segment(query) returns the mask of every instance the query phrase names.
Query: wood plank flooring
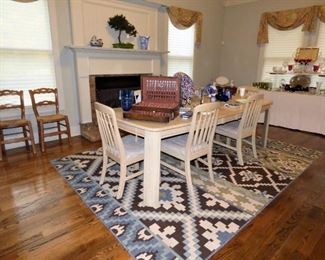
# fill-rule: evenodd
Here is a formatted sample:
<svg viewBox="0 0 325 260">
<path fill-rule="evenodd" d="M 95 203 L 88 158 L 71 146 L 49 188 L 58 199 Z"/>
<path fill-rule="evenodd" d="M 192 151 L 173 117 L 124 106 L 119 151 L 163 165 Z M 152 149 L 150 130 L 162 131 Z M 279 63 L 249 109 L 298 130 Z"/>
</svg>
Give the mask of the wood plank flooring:
<svg viewBox="0 0 325 260">
<path fill-rule="evenodd" d="M 101 143 L 91 143 L 79 137 L 75 137 L 70 147 L 65 140 L 61 145 L 57 142 L 46 143 L 47 152 L 42 155 L 39 151 L 36 157 L 21 148 L 7 152 L 7 160 L 0 163 L 0 259 L 130 259 L 129 255 L 104 226 L 82 202 L 76 194 L 57 173 L 51 165 L 50 160 L 66 155 L 89 149 L 97 149 Z M 316 161 L 292 184 L 233 239 L 212 258 L 214 259 L 324 259 L 325 251 L 325 154 Z M 325 137 L 301 132 L 296 132 L 281 128 L 270 127 L 270 137 L 276 139 L 325 152 Z"/>
</svg>

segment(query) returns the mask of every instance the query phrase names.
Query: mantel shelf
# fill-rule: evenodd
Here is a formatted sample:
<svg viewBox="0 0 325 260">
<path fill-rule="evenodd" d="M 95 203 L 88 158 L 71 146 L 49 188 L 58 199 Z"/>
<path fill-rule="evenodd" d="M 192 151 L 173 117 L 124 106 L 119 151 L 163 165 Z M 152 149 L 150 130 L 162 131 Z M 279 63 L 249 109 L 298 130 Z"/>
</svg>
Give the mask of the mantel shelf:
<svg viewBox="0 0 325 260">
<path fill-rule="evenodd" d="M 65 46 L 65 47 L 70 49 L 76 53 L 96 53 L 119 54 L 130 55 L 128 54 L 135 55 L 142 55 L 140 56 L 147 55 L 145 56 L 160 55 L 158 56 L 169 53 L 168 52 L 168 51 L 145 50 L 135 49 L 129 49 L 113 48 L 93 47 L 88 46 L 84 46 L 68 45 L 70 46 Z"/>
</svg>

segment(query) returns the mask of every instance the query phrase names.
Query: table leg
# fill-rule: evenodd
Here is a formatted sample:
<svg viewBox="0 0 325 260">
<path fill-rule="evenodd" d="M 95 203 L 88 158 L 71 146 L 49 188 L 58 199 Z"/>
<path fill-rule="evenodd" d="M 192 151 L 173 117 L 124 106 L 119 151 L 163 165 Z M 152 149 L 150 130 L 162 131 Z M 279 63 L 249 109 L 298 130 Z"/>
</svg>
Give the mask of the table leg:
<svg viewBox="0 0 325 260">
<path fill-rule="evenodd" d="M 264 120 L 264 126 L 262 140 L 262 144 L 265 149 L 267 146 L 267 142 L 269 127 L 270 113 L 270 109 L 269 107 L 266 111 L 265 109 Z"/>
<path fill-rule="evenodd" d="M 161 137 L 159 132 L 155 132 L 145 131 L 144 162 L 144 205 L 156 208 L 159 207 L 159 198 L 160 176 L 160 153 Z"/>
</svg>

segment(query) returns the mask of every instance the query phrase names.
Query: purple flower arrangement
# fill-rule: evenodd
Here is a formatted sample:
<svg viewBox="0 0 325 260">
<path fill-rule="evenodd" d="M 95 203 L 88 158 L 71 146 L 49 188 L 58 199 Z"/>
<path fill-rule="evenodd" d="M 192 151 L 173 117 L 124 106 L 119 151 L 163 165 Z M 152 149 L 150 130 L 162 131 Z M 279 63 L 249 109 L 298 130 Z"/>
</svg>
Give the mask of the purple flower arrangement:
<svg viewBox="0 0 325 260">
<path fill-rule="evenodd" d="M 174 74 L 174 77 L 178 77 L 180 80 L 181 93 L 181 97 L 184 101 L 188 102 L 191 99 L 195 92 L 194 84 L 191 78 L 186 74 L 182 72 L 178 72 Z"/>
</svg>

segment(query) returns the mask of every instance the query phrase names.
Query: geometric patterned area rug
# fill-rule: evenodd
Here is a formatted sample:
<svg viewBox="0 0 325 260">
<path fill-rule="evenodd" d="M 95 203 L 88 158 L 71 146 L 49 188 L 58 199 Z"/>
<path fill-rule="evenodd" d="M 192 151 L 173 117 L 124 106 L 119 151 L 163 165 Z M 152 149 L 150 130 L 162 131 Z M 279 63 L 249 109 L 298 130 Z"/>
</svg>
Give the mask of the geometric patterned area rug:
<svg viewBox="0 0 325 260">
<path fill-rule="evenodd" d="M 55 160 L 53 163 L 58 171 L 78 194 L 84 202 L 113 234 L 135 259 L 206 259 L 210 257 L 240 231 L 242 227 L 250 221 L 276 196 L 322 153 L 285 144 L 280 142 L 270 141 L 266 149 L 258 148 L 259 161 L 250 157 L 251 152 L 249 147 L 244 148 L 244 159 L 246 163 L 242 166 L 238 165 L 235 154 L 214 145 L 213 162 L 213 167 L 215 174 L 215 182 L 211 183 L 204 165 L 198 163 L 199 169 L 192 164 L 192 172 L 194 187 L 194 197 L 187 192 L 185 179 L 169 169 L 161 166 L 160 207 L 155 209 L 143 205 L 143 178 L 140 176 L 127 182 L 123 196 L 120 200 L 115 199 L 119 177 L 119 166 L 115 165 L 108 169 L 103 186 L 98 185 L 102 163 L 102 154 L 101 149 L 94 151 L 87 151 Z M 162 159 L 181 168 L 182 166 L 177 160 L 164 155 Z M 129 171 L 136 171 L 143 165 L 137 164 L 129 167 Z"/>
</svg>

